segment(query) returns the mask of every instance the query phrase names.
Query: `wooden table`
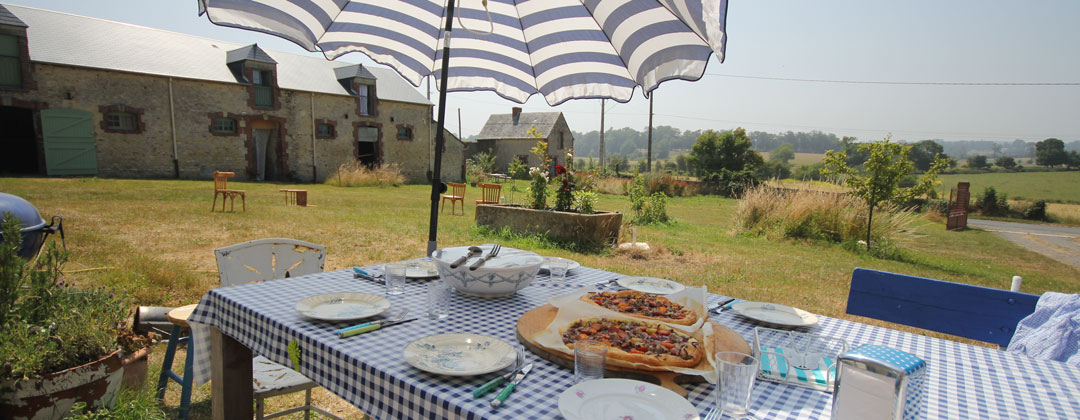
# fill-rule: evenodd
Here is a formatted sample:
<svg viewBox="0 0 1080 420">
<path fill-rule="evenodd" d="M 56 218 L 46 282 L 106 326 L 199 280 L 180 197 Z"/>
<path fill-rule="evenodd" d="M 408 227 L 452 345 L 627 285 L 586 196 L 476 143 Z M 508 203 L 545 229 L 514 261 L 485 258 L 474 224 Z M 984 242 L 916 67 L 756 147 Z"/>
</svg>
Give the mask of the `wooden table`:
<svg viewBox="0 0 1080 420">
<path fill-rule="evenodd" d="M 279 189 L 279 191 L 285 193 L 285 201 L 286 205 L 307 206 L 307 190 L 297 189 Z"/>
</svg>

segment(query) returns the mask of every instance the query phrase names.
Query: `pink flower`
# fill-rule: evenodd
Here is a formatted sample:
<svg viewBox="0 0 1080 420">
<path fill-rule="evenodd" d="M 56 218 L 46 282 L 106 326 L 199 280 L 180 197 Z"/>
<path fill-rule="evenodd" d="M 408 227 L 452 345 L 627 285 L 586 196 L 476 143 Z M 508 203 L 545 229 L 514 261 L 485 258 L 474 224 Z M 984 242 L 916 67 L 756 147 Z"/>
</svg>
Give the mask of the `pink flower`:
<svg viewBox="0 0 1080 420">
<path fill-rule="evenodd" d="M 576 391 L 576 396 L 580 398 L 584 398 L 585 396 L 585 395 L 582 391 L 578 390 L 580 391 Z"/>
<path fill-rule="evenodd" d="M 646 387 L 644 385 L 640 385 L 636 387 L 636 392 L 641 393 L 645 392 Z"/>
</svg>

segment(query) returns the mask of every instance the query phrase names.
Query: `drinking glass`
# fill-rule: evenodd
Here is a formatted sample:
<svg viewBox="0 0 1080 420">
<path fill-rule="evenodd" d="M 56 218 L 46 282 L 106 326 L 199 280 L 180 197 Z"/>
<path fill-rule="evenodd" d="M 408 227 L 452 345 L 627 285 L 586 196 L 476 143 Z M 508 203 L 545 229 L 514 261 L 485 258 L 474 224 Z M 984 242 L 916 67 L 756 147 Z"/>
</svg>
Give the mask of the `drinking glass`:
<svg viewBox="0 0 1080 420">
<path fill-rule="evenodd" d="M 749 409 L 751 394 L 759 368 L 759 361 L 751 355 L 735 352 L 715 352 L 716 370 L 718 380 L 714 393 L 716 408 L 723 415 L 739 418 L 751 415 Z"/>
<path fill-rule="evenodd" d="M 386 289 L 386 295 L 400 295 L 404 293 L 404 289 L 406 274 L 407 264 L 402 262 L 395 263 L 388 263 L 384 265 L 384 276 Z"/>
<path fill-rule="evenodd" d="M 591 380 L 603 378 L 606 362 L 606 355 L 608 348 L 607 344 L 599 341 L 591 340 L 579 340 L 574 342 L 575 368 L 575 372 L 574 383 L 580 383 Z"/>
<path fill-rule="evenodd" d="M 551 280 L 556 281 L 565 280 L 568 269 L 570 264 L 568 260 L 561 258 L 551 258 L 548 263 L 549 265 L 549 274 Z"/>
<path fill-rule="evenodd" d="M 441 279 L 429 282 L 427 288 L 427 314 L 429 318 L 436 319 L 446 319 L 449 315 L 450 303 L 452 291 L 451 287 Z"/>
</svg>

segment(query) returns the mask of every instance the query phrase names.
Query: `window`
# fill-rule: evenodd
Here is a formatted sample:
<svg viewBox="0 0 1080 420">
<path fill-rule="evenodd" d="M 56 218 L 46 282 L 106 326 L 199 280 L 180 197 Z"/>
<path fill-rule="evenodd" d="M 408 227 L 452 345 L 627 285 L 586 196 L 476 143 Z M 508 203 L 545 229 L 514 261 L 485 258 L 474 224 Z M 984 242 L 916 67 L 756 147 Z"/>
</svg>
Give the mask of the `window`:
<svg viewBox="0 0 1080 420">
<path fill-rule="evenodd" d="M 565 149 L 564 136 L 564 132 L 560 131 L 559 134 L 559 149 Z"/>
<path fill-rule="evenodd" d="M 403 126 L 398 126 L 397 131 L 397 138 L 400 140 L 413 140 L 413 134 L 412 127 L 401 125 Z"/>
<path fill-rule="evenodd" d="M 374 107 L 370 93 L 370 85 L 359 84 L 361 85 L 357 85 L 357 90 L 359 109 L 359 115 L 371 116 Z"/>
<path fill-rule="evenodd" d="M 0 86 L 11 87 L 22 87 L 22 65 L 18 40 L 15 36 L 7 35 L 0 35 Z"/>
<path fill-rule="evenodd" d="M 106 125 L 107 129 L 119 131 L 138 131 L 138 119 L 135 114 L 126 112 L 108 112 L 105 116 Z"/>
<path fill-rule="evenodd" d="M 258 107 L 274 107 L 272 84 L 272 75 L 270 71 L 253 70 L 252 73 L 252 83 L 254 91 L 254 104 Z"/>
<path fill-rule="evenodd" d="M 215 118 L 213 121 L 213 132 L 223 134 L 233 134 L 237 133 L 237 124 L 235 119 L 229 118 Z"/>
<path fill-rule="evenodd" d="M 335 126 L 327 123 L 317 123 L 317 137 L 324 138 L 335 138 Z"/>
</svg>

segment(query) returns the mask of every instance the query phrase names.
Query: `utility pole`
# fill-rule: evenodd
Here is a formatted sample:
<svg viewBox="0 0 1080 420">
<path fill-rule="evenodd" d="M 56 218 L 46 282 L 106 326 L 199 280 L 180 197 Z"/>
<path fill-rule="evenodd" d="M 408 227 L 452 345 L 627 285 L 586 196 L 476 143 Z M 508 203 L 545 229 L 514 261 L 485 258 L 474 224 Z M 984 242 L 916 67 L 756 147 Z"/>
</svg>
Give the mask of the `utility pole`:
<svg viewBox="0 0 1080 420">
<path fill-rule="evenodd" d="M 650 95 L 649 121 L 648 140 L 647 167 L 647 172 L 651 172 L 652 148 L 652 142 L 653 120 L 653 99 L 655 95 L 655 90 Z"/>
<path fill-rule="evenodd" d="M 605 167 L 605 141 L 604 137 L 605 125 L 604 119 L 605 115 L 605 105 L 606 99 L 602 98 L 601 101 L 600 140 L 599 151 L 600 167 L 603 168 Z"/>
<path fill-rule="evenodd" d="M 461 110 L 459 107 L 457 111 L 458 117 L 458 137 L 459 141 L 464 141 L 462 140 L 461 127 Z"/>
</svg>

